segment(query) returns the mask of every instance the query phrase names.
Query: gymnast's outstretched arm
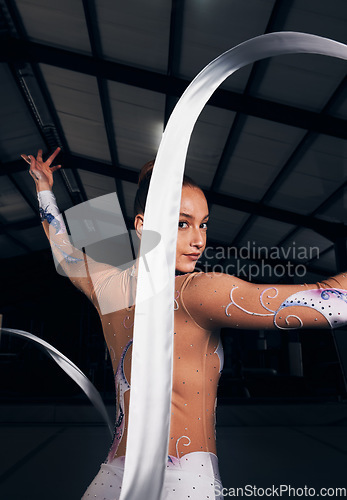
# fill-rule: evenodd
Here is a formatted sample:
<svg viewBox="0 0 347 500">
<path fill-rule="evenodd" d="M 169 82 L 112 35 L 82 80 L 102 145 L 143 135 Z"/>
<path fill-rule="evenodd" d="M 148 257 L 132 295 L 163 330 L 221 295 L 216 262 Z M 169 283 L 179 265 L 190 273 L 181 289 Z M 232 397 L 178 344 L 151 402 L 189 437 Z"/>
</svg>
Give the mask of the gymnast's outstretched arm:
<svg viewBox="0 0 347 500">
<path fill-rule="evenodd" d="M 248 329 L 270 329 L 331 328 L 347 325 L 347 273 L 343 273 L 318 283 L 298 285 L 256 284 L 245 281 L 228 274 L 211 272 L 213 273 L 198 273 L 191 279 L 182 293 L 181 298 L 188 312 L 196 323 L 203 328 L 210 329 L 225 327 Z"/>
<path fill-rule="evenodd" d="M 95 298 L 94 294 L 96 286 L 103 281 L 103 277 L 111 273 L 115 274 L 118 270 L 112 266 L 94 261 L 83 252 L 73 246 L 70 239 L 62 216 L 58 208 L 55 197 L 53 193 L 53 173 L 62 167 L 60 165 L 52 166 L 53 161 L 60 152 L 60 148 L 57 148 L 47 160 L 43 161 L 41 148 L 39 151 L 36 158 L 31 155 L 21 155 L 24 160 L 31 165 L 29 172 L 35 182 L 38 196 L 41 221 L 46 235 L 50 243 L 53 254 L 58 264 L 63 270 L 66 275 L 77 288 L 84 292 L 87 297 L 95 303 Z"/>
</svg>

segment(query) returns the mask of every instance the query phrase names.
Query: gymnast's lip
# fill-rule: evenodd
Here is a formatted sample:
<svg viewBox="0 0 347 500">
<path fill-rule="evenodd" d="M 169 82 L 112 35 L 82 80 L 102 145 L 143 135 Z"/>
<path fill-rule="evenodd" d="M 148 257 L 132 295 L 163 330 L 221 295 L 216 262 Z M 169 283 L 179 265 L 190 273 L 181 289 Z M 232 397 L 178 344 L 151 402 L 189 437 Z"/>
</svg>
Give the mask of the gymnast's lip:
<svg viewBox="0 0 347 500">
<path fill-rule="evenodd" d="M 200 253 L 192 253 L 190 254 L 184 254 L 184 255 L 193 259 L 194 260 L 198 260 L 199 256 L 200 258 Z"/>
</svg>

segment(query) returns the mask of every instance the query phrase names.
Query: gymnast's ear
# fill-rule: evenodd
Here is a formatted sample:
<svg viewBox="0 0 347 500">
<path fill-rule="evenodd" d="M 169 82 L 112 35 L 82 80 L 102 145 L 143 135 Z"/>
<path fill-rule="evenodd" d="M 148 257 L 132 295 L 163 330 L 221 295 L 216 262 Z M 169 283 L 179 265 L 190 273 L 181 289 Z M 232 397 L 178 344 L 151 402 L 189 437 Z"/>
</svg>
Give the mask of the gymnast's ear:
<svg viewBox="0 0 347 500">
<path fill-rule="evenodd" d="M 143 222 L 144 218 L 142 214 L 137 214 L 134 221 L 134 225 L 136 232 L 137 236 L 141 239 L 143 226 Z"/>
</svg>

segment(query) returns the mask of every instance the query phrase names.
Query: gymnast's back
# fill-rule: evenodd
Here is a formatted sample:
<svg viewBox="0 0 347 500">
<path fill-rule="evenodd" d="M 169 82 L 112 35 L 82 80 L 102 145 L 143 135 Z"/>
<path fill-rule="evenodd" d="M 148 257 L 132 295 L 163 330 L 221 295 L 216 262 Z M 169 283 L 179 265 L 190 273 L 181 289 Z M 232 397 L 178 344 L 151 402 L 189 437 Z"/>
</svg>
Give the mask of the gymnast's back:
<svg viewBox="0 0 347 500">
<path fill-rule="evenodd" d="M 171 407 L 171 417 L 168 456 L 179 458 L 191 452 L 210 452 L 216 455 L 215 426 L 215 412 L 217 388 L 223 363 L 223 352 L 219 335 L 219 329 L 207 328 L 198 324 L 189 312 L 184 301 L 185 292 L 195 286 L 194 279 L 199 273 L 189 273 L 175 277 L 175 294 L 173 298 L 174 321 L 173 381 Z M 131 366 L 135 304 L 120 308 L 115 305 L 125 300 L 129 305 L 135 289 L 134 280 L 136 280 L 135 265 L 123 271 L 109 268 L 94 282 L 94 286 L 89 297 L 99 312 L 103 330 L 114 372 L 116 395 L 116 415 L 114 439 L 105 463 L 111 463 L 115 459 L 126 455 L 126 446 L 129 410 L 129 401 L 131 390 Z M 148 370 L 152 369 L 149 362 Z"/>
<path fill-rule="evenodd" d="M 174 316 L 173 385 L 172 390 L 170 431 L 168 455 L 178 459 L 190 453 L 201 452 L 216 454 L 215 427 L 215 409 L 218 383 L 223 365 L 223 351 L 220 339 L 220 328 L 226 328 L 274 330 L 332 328 L 345 325 L 347 321 L 347 274 L 343 273 L 316 284 L 273 285 L 249 283 L 232 275 L 216 272 L 193 272 L 176 276 L 173 300 Z M 116 393 L 116 412 L 115 437 L 107 461 L 126 455 L 126 438 L 128 419 L 129 398 L 131 390 L 131 362 L 134 315 L 135 307 L 134 303 L 137 275 L 135 265 L 123 271 L 110 267 L 93 279 L 94 285 L 90 298 L 99 312 L 115 375 Z M 149 360 L 148 371 L 152 367 Z"/>
</svg>

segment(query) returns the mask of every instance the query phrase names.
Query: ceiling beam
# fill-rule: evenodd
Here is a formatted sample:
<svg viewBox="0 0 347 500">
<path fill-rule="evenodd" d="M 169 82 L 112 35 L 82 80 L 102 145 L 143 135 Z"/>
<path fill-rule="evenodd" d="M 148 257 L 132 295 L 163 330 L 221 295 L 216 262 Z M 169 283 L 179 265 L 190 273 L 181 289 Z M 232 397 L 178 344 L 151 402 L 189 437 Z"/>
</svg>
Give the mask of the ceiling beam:
<svg viewBox="0 0 347 500">
<path fill-rule="evenodd" d="M 267 204 L 277 192 L 281 185 L 285 182 L 301 159 L 312 146 L 319 135 L 312 131 L 307 131 L 285 163 L 273 181 L 264 194 L 260 201 L 261 204 Z M 328 114 L 336 105 L 341 103 L 342 96 L 345 96 L 347 87 L 347 77 L 345 77 L 334 91 L 321 111 L 321 116 L 327 116 Z M 343 183 L 328 199 L 321 203 L 311 215 L 312 215 L 331 205 L 338 197 L 342 196 L 342 195 L 347 183 Z M 233 246 L 248 232 L 255 220 L 255 216 L 250 216 L 246 221 L 243 226 L 233 240 Z M 282 240 L 282 242 L 293 235 L 296 230 L 291 230 Z"/>
<path fill-rule="evenodd" d="M 126 216 L 126 208 L 122 184 L 117 173 L 119 166 L 119 161 L 112 113 L 107 82 L 104 78 L 97 76 L 97 82 L 99 95 L 102 111 L 106 134 L 113 167 L 113 176 L 115 180 L 117 194 L 123 216 Z M 92 53 L 94 58 L 102 58 L 102 46 L 98 23 L 96 6 L 94 0 L 83 0 L 83 6 Z"/>
<path fill-rule="evenodd" d="M 112 164 L 108 164 L 99 161 L 81 157 L 73 154 L 70 154 L 64 158 L 65 152 L 64 150 L 60 153 L 61 157 L 60 161 L 65 169 L 80 169 L 112 177 L 114 173 L 114 169 Z M 0 164 L 0 175 L 6 175 L 27 170 L 27 166 L 21 159 L 10 162 Z M 126 167 L 119 167 L 117 170 L 120 179 L 135 183 L 137 183 L 139 172 Z"/>
<path fill-rule="evenodd" d="M 306 133 L 304 137 L 290 156 L 263 196 L 260 202 L 265 204 L 272 196 L 285 180 L 298 162 L 309 149 L 316 137 L 316 134 L 312 134 Z M 256 218 L 256 214 L 254 215 L 250 215 L 233 239 L 232 245 L 237 245 L 240 240 L 244 237 L 254 223 Z M 293 230 L 291 230 L 289 234 L 291 235 Z"/>
<path fill-rule="evenodd" d="M 293 6 L 291 2 L 283 2 L 283 0 L 276 0 L 271 13 L 268 23 L 264 32 L 265 34 L 273 32 L 283 31 L 284 29 L 287 18 Z M 270 57 L 256 62 L 254 64 L 246 86 L 245 93 L 249 95 L 257 93 L 270 63 L 272 59 Z"/>
<path fill-rule="evenodd" d="M 167 77 L 172 77 L 179 73 L 179 67 L 181 58 L 183 29 L 182 28 L 183 24 L 184 4 L 185 0 L 172 0 L 170 23 L 169 50 L 168 57 Z M 164 128 L 177 102 L 177 97 L 167 94 L 166 96 L 164 118 Z"/>
<path fill-rule="evenodd" d="M 25 103 L 28 108 L 34 123 L 40 134 L 49 152 L 58 146 L 62 146 L 66 153 L 69 154 L 69 148 L 57 113 L 46 84 L 38 64 L 31 60 L 31 67 L 28 62 L 21 59 L 10 63 L 10 68 L 16 83 L 23 97 Z M 28 36 L 16 4 L 13 0 L 7 0 L 6 4 L 1 6 L 1 11 L 6 18 L 7 31 L 2 34 L 7 38 L 10 32 L 15 34 L 14 39 L 21 40 L 22 43 L 29 43 Z M 78 172 L 74 172 L 75 180 L 78 187 L 78 191 L 71 188 L 71 184 L 65 173 L 60 171 L 58 174 L 62 179 L 64 185 L 73 203 L 77 204 L 87 199 L 84 187 L 79 177 Z M 46 116 L 46 120 L 42 120 L 42 116 Z"/>
<path fill-rule="evenodd" d="M 260 201 L 261 204 L 266 204 L 272 197 L 294 169 L 297 164 L 315 140 L 318 135 L 311 130 L 308 130 L 278 174 Z M 219 189 L 233 153 L 237 145 L 247 119 L 247 115 L 241 113 L 237 113 L 233 123 L 211 185 L 211 190 L 216 191 Z M 284 2 L 281 0 L 276 0 L 266 28 L 265 33 L 283 30 L 287 18 L 291 8 L 290 2 Z M 245 95 L 256 94 L 262 82 L 271 60 L 269 58 L 254 63 L 244 91 Z M 346 77 L 335 90 L 330 97 L 320 114 L 323 116 L 327 116 L 334 105 L 340 102 L 343 95 L 345 95 L 347 87 Z M 244 237 L 256 219 L 256 214 L 249 216 L 234 238 L 232 244 L 235 245 Z M 289 231 L 289 235 L 292 235 L 293 231 Z"/>
<path fill-rule="evenodd" d="M 269 219 L 278 221 L 311 229 L 333 242 L 337 238 L 347 234 L 347 227 L 344 223 L 330 222 L 323 219 L 313 217 L 266 205 L 259 202 L 255 202 L 228 195 L 223 195 L 218 193 L 204 191 L 207 198 L 208 202 L 250 214 L 250 217 L 256 217 L 261 216 Z M 230 246 L 237 246 L 237 243 L 232 242 Z"/>
<path fill-rule="evenodd" d="M 229 208 L 250 214 L 260 216 L 298 226 L 309 228 L 325 236 L 333 241 L 338 237 L 347 236 L 347 226 L 341 223 L 328 222 L 322 219 L 311 216 L 304 215 L 259 203 L 228 195 L 203 190 L 209 203 Z M 70 168 L 74 170 L 79 169 L 85 170 L 108 176 L 113 177 L 114 173 L 112 165 L 107 165 L 101 162 L 83 158 L 73 155 L 69 155 L 63 163 L 66 169 Z M 26 165 L 20 159 L 10 163 L 4 164 L 0 166 L 0 175 L 5 175 L 21 171 L 26 170 Z M 133 183 L 137 183 L 138 179 L 138 171 L 132 170 L 128 168 L 120 167 L 116 170 L 119 179 Z M 340 195 L 343 191 L 343 185 L 339 189 Z M 28 223 L 25 220 L 24 224 Z"/>
<path fill-rule="evenodd" d="M 50 115 L 52 117 L 54 126 L 53 135 L 53 143 L 51 137 L 51 147 L 54 148 L 53 144 L 55 141 L 56 146 L 61 146 L 66 156 L 70 156 L 71 154 L 69 146 L 57 111 L 45 80 L 38 64 L 32 64 L 33 72 Z M 78 191 L 71 188 L 70 181 L 62 170 L 58 170 L 58 175 L 61 176 L 64 185 L 69 195 L 72 199 L 75 205 L 88 199 L 83 184 L 77 171 L 73 173 L 75 181 L 78 187 Z M 45 129 L 43 129 L 43 134 L 45 133 Z M 47 152 L 51 153 L 54 151 L 49 151 Z"/>
<path fill-rule="evenodd" d="M 248 115 L 238 111 L 234 119 L 216 170 L 210 188 L 213 191 L 218 191 L 222 182 L 224 175 L 227 170 L 230 160 L 236 148 L 248 117 Z M 252 67 L 247 83 L 243 92 L 243 96 L 250 96 L 255 94 L 262 81 L 268 66 L 270 59 L 265 59 L 254 63 Z M 291 6 L 289 2 L 284 2 L 281 0 L 276 0 L 264 33 L 278 31 L 282 28 Z"/>
<path fill-rule="evenodd" d="M 331 206 L 338 200 L 343 200 L 342 196 L 347 187 L 347 181 L 346 181 L 340 186 L 326 199 L 313 211 L 309 215 L 310 217 L 314 217 L 320 213 L 327 210 Z M 302 228 L 297 227 L 292 230 L 280 240 L 277 244 L 277 246 L 283 246 L 286 241 L 293 238 L 296 233 Z M 337 234 L 335 239 L 339 240 L 339 236 Z"/>
<path fill-rule="evenodd" d="M 0 38 L 0 62 L 18 62 L 43 63 L 66 69 L 104 78 L 110 80 L 174 96 L 180 97 L 190 82 L 184 79 L 130 66 L 85 55 L 58 48 L 48 46 L 35 42 L 19 39 L 3 34 Z M 208 104 L 214 106 L 289 125 L 340 138 L 347 139 L 347 131 L 346 120 L 330 116 L 323 116 L 319 113 L 258 98 L 223 89 L 218 89 L 211 98 Z"/>
</svg>

